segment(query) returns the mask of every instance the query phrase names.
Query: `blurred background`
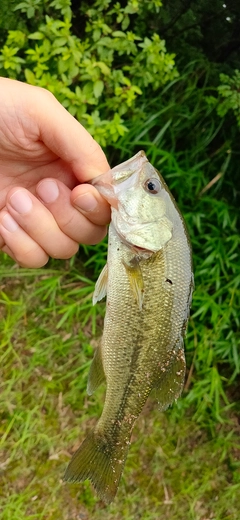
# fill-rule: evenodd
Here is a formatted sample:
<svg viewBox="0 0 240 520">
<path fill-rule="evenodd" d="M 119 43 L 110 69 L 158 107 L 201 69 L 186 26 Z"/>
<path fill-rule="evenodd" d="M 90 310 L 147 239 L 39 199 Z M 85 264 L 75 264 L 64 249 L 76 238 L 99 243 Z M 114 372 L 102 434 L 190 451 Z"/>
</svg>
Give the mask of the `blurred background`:
<svg viewBox="0 0 240 520">
<path fill-rule="evenodd" d="M 86 1 L 0 0 L 0 75 L 49 89 L 72 115 L 85 126 L 104 149 L 112 167 L 143 149 L 151 163 L 161 171 L 186 220 L 192 242 L 196 285 L 186 341 L 187 374 L 183 396 L 166 413 L 160 413 L 153 398 L 149 400 L 134 429 L 132 445 L 116 499 L 108 509 L 98 500 L 89 482 L 76 485 L 63 484 L 61 478 L 71 455 L 100 415 L 104 398 L 104 387 L 90 398 L 86 394 L 86 381 L 94 347 L 99 344 L 103 325 L 104 303 L 92 307 L 91 299 L 96 279 L 106 261 L 107 240 L 96 246 L 81 246 L 78 254 L 69 261 L 50 260 L 46 267 L 38 270 L 19 268 L 3 253 L 0 257 L 0 389 L 0 510 L 2 520 L 99 520 L 104 515 L 106 520 L 156 520 L 237 520 L 239 516 L 240 474 L 240 389 L 240 345 L 239 322 L 240 297 L 239 226 L 240 150 L 240 1 L 228 0 L 226 4 L 219 0 L 124 0 L 92 0 Z"/>
</svg>

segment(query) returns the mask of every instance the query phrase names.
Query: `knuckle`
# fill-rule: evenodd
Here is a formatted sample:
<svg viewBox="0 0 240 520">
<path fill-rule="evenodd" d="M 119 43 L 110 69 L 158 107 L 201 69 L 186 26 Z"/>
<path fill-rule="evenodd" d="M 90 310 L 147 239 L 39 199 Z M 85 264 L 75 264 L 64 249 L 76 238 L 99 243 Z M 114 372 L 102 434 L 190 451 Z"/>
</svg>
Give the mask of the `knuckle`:
<svg viewBox="0 0 240 520">
<path fill-rule="evenodd" d="M 38 86 L 35 88 L 37 88 L 40 94 L 46 97 L 46 99 L 50 99 L 48 100 L 54 99 L 56 100 L 55 96 L 50 91 L 43 87 Z"/>
<path fill-rule="evenodd" d="M 32 267 L 36 268 L 44 266 L 47 262 L 49 258 L 49 256 L 43 250 L 39 248 L 39 246 L 29 248 L 14 252 L 16 260 L 22 267 Z"/>
<path fill-rule="evenodd" d="M 26 262 L 22 262 L 18 260 L 17 259 L 17 263 L 22 267 L 29 268 L 39 268 L 44 267 L 47 263 L 49 259 L 49 257 L 48 256 L 45 260 L 41 259 L 37 259 L 34 261 Z"/>
<path fill-rule="evenodd" d="M 62 231 L 65 232 L 66 232 L 73 227 L 75 227 L 74 224 L 75 218 L 75 214 L 70 214 L 68 218 L 64 217 L 66 218 L 61 222 L 61 226 L 60 226 Z"/>
<path fill-rule="evenodd" d="M 73 246 L 71 246 L 64 256 L 64 259 L 68 259 L 75 255 L 78 252 L 79 246 L 76 242 Z"/>
<path fill-rule="evenodd" d="M 86 235 L 82 241 L 80 241 L 84 244 L 89 245 L 94 245 L 98 243 L 103 240 L 107 233 L 107 227 L 105 226 L 98 226 L 97 229 L 95 227 L 95 232 L 93 232 L 87 236 Z"/>
</svg>

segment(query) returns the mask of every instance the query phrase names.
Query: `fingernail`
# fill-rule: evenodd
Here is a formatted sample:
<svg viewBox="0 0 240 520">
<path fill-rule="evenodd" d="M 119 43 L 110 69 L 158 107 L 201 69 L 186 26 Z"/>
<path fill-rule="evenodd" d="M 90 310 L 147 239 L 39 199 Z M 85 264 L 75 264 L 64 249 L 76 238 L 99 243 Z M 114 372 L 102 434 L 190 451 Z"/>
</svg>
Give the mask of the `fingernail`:
<svg viewBox="0 0 240 520">
<path fill-rule="evenodd" d="M 75 206 L 79 207 L 78 208 L 87 212 L 91 212 L 91 211 L 95 210 L 98 205 L 98 203 L 94 196 L 89 192 L 83 193 L 85 194 L 80 195 L 73 201 Z"/>
<path fill-rule="evenodd" d="M 51 180 L 45 180 L 38 184 L 38 185 L 36 189 L 38 195 L 42 200 L 45 203 L 51 203 L 55 201 L 58 198 L 59 194 L 59 189 L 57 183 Z"/>
<path fill-rule="evenodd" d="M 17 191 L 10 197 L 9 201 L 11 205 L 18 213 L 23 214 L 27 213 L 31 210 L 32 206 L 32 201 L 30 197 L 25 191 L 21 190 L 18 191 Z"/>
<path fill-rule="evenodd" d="M 6 213 L 3 218 L 1 222 L 1 224 L 4 228 L 10 232 L 15 232 L 19 227 L 18 225 L 12 217 L 7 213 Z"/>
</svg>

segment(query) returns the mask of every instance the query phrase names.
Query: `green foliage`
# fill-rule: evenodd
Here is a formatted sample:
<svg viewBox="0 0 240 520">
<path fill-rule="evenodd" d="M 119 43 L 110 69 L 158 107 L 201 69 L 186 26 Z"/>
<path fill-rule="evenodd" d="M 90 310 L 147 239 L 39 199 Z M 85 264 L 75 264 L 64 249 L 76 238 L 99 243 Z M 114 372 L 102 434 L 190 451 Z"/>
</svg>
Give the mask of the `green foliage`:
<svg viewBox="0 0 240 520">
<path fill-rule="evenodd" d="M 5 45 L 2 50 L 2 52 L 0 56 L 0 63 L 3 68 L 7 71 L 9 71 L 9 75 L 11 76 L 11 71 L 16 71 L 14 72 L 19 73 L 21 70 L 21 64 L 25 62 L 24 61 L 23 59 L 16 55 L 18 53 L 19 49 L 18 47 L 9 47 Z"/>
<path fill-rule="evenodd" d="M 81 8 L 81 18 L 86 23 L 81 39 L 74 33 L 71 21 L 72 15 L 70 0 L 55 0 L 47 6 L 42 0 L 27 0 L 16 5 L 14 11 L 18 10 L 30 20 L 30 30 L 15 31 L 10 30 L 5 44 L 2 48 L 0 56 L 0 70 L 2 74 L 12 78 L 26 79 L 28 83 L 49 89 L 69 111 L 75 117 L 88 128 L 101 145 L 106 145 L 106 134 L 108 138 L 108 143 L 114 142 L 127 131 L 125 117 L 136 113 L 136 103 L 145 88 L 150 92 L 177 76 L 173 54 L 167 53 L 164 41 L 155 33 L 148 37 L 142 37 L 134 30 L 128 30 L 131 18 L 136 12 L 143 12 L 145 7 L 152 16 L 162 4 L 158 1 L 148 2 L 128 1 L 125 7 L 113 2 L 94 2 L 92 8 L 86 6 Z M 38 19 L 39 8 L 42 16 Z"/>
<path fill-rule="evenodd" d="M 22 14 L 23 13 L 26 14 L 27 18 L 29 19 L 33 17 L 37 14 L 40 4 L 41 6 L 42 0 L 26 0 L 22 2 L 21 2 L 15 6 L 14 11 L 20 10 Z"/>
<path fill-rule="evenodd" d="M 16 0 L 1 0 L 0 5 L 0 46 L 5 42 L 8 31 L 12 29 L 16 30 L 20 30 L 27 27 L 23 20 L 14 9 L 17 3 Z"/>
<path fill-rule="evenodd" d="M 226 115 L 230 109 L 233 111 L 237 121 L 238 126 L 240 126 L 240 74 L 239 70 L 235 70 L 234 76 L 230 77 L 225 74 L 221 74 L 220 77 L 221 85 L 217 88 L 220 99 L 220 102 L 217 107 L 218 114 L 222 117 Z"/>
<path fill-rule="evenodd" d="M 175 197 L 187 223 L 193 248 L 195 279 L 195 291 L 186 341 L 187 376 L 184 394 L 173 407 L 161 415 L 150 400 L 133 433 L 133 443 L 116 500 L 105 513 L 106 520 L 164 518 L 168 520 L 231 520 L 239 518 L 239 424 L 240 339 L 239 192 L 239 132 L 234 115 L 239 125 L 239 29 L 240 3 L 201 0 L 195 3 L 170 0 L 161 7 L 161 1 L 133 0 L 115 2 L 108 0 L 90 0 L 82 3 L 79 11 L 69 0 L 11 2 L 12 10 L 6 15 L 6 1 L 1 0 L 0 17 L 3 21 L 2 46 L 0 57 L 1 74 L 45 87 L 52 91 L 69 111 L 83 123 L 100 143 L 106 146 L 110 163 L 114 166 L 143 148 L 149 159 L 161 172 Z M 53 261 L 43 270 L 16 269 L 4 254 L 1 263 L 1 327 L 0 364 L 2 368 L 1 447 L 3 453 L 0 510 L 3 520 L 50 519 L 77 517 L 98 520 L 104 514 L 88 483 L 63 487 L 59 479 L 73 451 L 99 416 L 103 400 L 102 390 L 90 399 L 86 395 L 86 383 L 93 347 L 97 347 L 103 326 L 104 303 L 92 308 L 91 299 L 94 283 L 106 260 L 107 240 L 96 246 L 80 246 L 80 255 L 65 264 Z M 178 77 L 174 61 L 175 53 L 180 73 Z"/>
</svg>

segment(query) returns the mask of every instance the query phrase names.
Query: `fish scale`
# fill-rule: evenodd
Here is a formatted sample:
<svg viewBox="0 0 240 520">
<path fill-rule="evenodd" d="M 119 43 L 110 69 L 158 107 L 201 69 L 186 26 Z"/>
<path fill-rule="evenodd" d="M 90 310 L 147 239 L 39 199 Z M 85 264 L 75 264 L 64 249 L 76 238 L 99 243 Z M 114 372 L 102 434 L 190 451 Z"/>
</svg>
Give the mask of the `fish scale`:
<svg viewBox="0 0 240 520">
<path fill-rule="evenodd" d="M 181 394 L 185 373 L 185 361 L 183 342 L 191 300 L 193 284 L 191 249 L 185 224 L 173 198 L 161 176 L 149 162 L 142 151 L 136 156 L 95 180 L 94 184 L 99 191 L 112 205 L 112 219 L 109 230 L 107 267 L 100 276 L 95 289 L 94 302 L 107 295 L 103 335 L 100 348 L 96 349 L 89 376 L 88 389 L 90 395 L 105 379 L 107 385 L 103 412 L 94 429 L 84 441 L 71 460 L 64 478 L 72 482 L 90 479 L 100 497 L 108 504 L 112 501 L 116 493 L 129 448 L 132 429 L 150 393 L 154 390 L 161 410 L 165 409 Z"/>
</svg>

